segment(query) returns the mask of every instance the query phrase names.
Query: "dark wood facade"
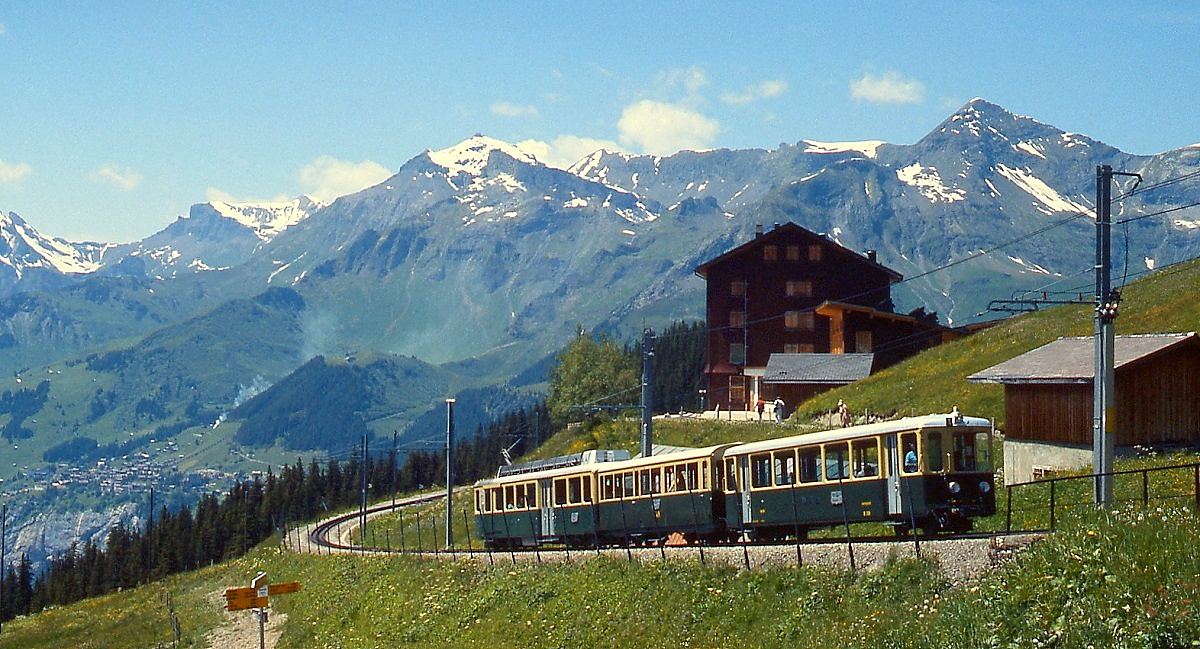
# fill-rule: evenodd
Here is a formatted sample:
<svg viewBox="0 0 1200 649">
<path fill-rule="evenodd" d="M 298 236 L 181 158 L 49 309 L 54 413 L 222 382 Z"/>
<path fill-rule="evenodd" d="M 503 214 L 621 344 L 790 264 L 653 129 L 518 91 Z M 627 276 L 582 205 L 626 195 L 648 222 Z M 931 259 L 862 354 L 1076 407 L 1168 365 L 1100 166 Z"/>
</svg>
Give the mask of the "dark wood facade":
<svg viewBox="0 0 1200 649">
<path fill-rule="evenodd" d="M 1117 336 L 1115 342 L 1115 386 L 1113 426 L 1116 446 L 1192 443 L 1200 441 L 1200 338 L 1193 333 Z M 1089 337 L 1060 339 L 969 377 L 971 382 L 997 382 L 1005 385 L 1005 427 L 1007 440 L 1086 446 L 1093 443 L 1093 414 L 1094 341 Z"/>
<path fill-rule="evenodd" d="M 1115 374 L 1114 417 L 1115 445 L 1122 446 L 1192 443 L 1200 440 L 1200 341 L 1167 350 L 1118 368 Z M 1005 388 L 1006 435 L 1009 439 L 1083 445 L 1093 444 L 1093 386 L 1090 380 L 1085 383 L 1063 384 L 1007 384 Z"/>
<path fill-rule="evenodd" d="M 830 319 L 816 314 L 816 307 L 830 300 L 888 313 L 892 308 L 890 285 L 902 276 L 876 262 L 872 256 L 860 255 L 823 236 L 788 222 L 698 267 L 696 273 L 706 280 L 706 314 L 709 329 L 706 374 L 710 406 L 739 410 L 750 409 L 756 370 L 760 377 L 772 353 L 830 352 Z M 851 338 L 865 343 L 864 337 Z"/>
</svg>

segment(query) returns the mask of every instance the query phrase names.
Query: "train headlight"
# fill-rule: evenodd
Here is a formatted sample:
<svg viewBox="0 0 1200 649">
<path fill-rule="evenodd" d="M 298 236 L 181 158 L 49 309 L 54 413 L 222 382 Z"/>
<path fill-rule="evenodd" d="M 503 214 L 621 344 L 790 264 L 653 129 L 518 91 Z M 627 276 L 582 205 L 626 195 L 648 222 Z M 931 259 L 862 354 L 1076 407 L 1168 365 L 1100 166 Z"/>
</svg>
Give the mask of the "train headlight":
<svg viewBox="0 0 1200 649">
<path fill-rule="evenodd" d="M 961 485 L 955 481 L 951 481 L 948 485 L 948 490 L 953 494 L 958 494 L 961 490 Z"/>
<path fill-rule="evenodd" d="M 981 494 L 986 494 L 990 492 L 992 487 L 989 483 L 985 481 L 981 481 L 979 484 L 979 490 Z"/>
</svg>

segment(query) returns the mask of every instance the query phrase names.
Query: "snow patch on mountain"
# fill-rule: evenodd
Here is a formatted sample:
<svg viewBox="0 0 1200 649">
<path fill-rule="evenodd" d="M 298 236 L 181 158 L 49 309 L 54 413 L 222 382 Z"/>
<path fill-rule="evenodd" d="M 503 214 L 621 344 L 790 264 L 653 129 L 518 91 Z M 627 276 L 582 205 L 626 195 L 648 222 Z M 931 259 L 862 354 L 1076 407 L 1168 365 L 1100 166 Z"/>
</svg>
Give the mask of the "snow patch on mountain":
<svg viewBox="0 0 1200 649">
<path fill-rule="evenodd" d="M 308 196 L 302 196 L 290 201 L 278 202 L 229 203 L 218 201 L 208 203 L 217 213 L 250 229 L 262 241 L 269 241 L 281 232 L 307 218 L 308 214 L 325 205 Z"/>
<path fill-rule="evenodd" d="M 1044 205 L 1046 209 L 1035 205 L 1035 209 L 1048 215 L 1058 212 L 1090 212 L 1092 208 L 1063 196 L 1026 169 L 1011 168 L 1003 164 L 997 164 L 995 168 L 997 172 L 1012 182 L 1036 200 Z"/>
<path fill-rule="evenodd" d="M 900 181 L 915 188 L 931 202 L 935 203 L 940 202 L 951 203 L 966 200 L 966 193 L 963 189 L 947 187 L 942 181 L 936 167 L 925 167 L 917 162 L 896 171 L 897 176 Z"/>
<path fill-rule="evenodd" d="M 808 140 L 801 140 L 806 146 L 804 153 L 819 154 L 827 154 L 851 152 L 858 152 L 872 159 L 876 158 L 878 148 L 887 143 L 883 141 L 874 140 L 851 142 L 823 142 Z"/>
<path fill-rule="evenodd" d="M 1023 151 L 1031 155 L 1044 159 L 1047 157 L 1043 154 L 1043 148 L 1038 144 L 1028 141 L 1022 141 L 1015 145 L 1016 149 Z"/>
<path fill-rule="evenodd" d="M 492 151 L 498 151 L 518 161 L 533 165 L 541 164 L 535 157 L 511 144 L 492 138 L 480 135 L 476 135 L 451 147 L 437 151 L 427 151 L 426 154 L 433 163 L 446 168 L 448 177 L 453 177 L 463 173 L 473 176 L 480 176 L 487 165 Z"/>
<path fill-rule="evenodd" d="M 0 253 L 0 262 L 13 268 L 19 279 L 27 268 L 49 268 L 65 274 L 82 274 L 94 272 L 100 267 L 99 259 L 108 245 L 87 243 L 73 243 L 60 238 L 46 237 L 30 226 L 15 213 L 10 212 L 6 215 L 0 211 L 0 233 L 4 246 Z"/>
</svg>

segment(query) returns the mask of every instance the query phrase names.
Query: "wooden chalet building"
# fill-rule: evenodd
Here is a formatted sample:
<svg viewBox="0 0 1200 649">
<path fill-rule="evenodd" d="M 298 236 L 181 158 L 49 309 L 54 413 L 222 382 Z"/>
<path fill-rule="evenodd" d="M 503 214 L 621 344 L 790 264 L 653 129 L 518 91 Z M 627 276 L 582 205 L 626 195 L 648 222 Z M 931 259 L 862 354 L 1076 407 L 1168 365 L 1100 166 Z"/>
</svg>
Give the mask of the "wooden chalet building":
<svg viewBox="0 0 1200 649">
<path fill-rule="evenodd" d="M 775 354 L 874 354 L 868 368 L 881 369 L 957 334 L 951 329 L 910 316 L 892 313 L 891 284 L 902 279 L 900 274 L 878 263 L 874 251 L 860 254 L 791 222 L 764 233 L 760 224 L 752 240 L 698 266 L 695 273 L 706 281 L 706 310 L 708 329 L 706 375 L 708 406 L 731 410 L 751 410 L 759 398 L 770 402 L 780 395 L 790 406 L 800 399 L 840 384 L 846 372 L 834 371 L 834 383 L 821 376 L 802 376 L 792 372 L 782 381 L 776 372 L 767 377 L 767 368 Z M 825 371 L 828 362 L 807 366 Z"/>
<path fill-rule="evenodd" d="M 1092 465 L 1093 425 L 1094 336 L 1060 339 L 967 377 L 968 381 L 979 383 L 1002 383 L 1005 391 L 1005 434 L 1004 451 L 1005 481 L 1009 484 L 1031 480 L 1053 471 L 1088 467 Z M 1200 443 L 1200 338 L 1194 333 L 1115 336 L 1115 384 L 1113 426 L 1118 453 L 1137 445 L 1171 445 Z"/>
</svg>

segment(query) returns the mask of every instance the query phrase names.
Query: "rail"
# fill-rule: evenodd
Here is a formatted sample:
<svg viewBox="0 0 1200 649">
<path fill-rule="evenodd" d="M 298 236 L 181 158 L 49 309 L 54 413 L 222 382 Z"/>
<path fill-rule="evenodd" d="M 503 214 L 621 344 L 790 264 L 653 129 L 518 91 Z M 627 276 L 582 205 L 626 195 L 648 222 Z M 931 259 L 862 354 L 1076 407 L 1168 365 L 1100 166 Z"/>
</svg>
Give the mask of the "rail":
<svg viewBox="0 0 1200 649">
<path fill-rule="evenodd" d="M 1012 534 L 1014 513 L 1024 518 L 1024 528 L 1030 528 L 1030 518 L 1038 513 L 1048 514 L 1047 530 L 1054 531 L 1060 517 L 1073 508 L 1095 510 L 1096 504 L 1091 496 L 1100 477 L 1112 476 L 1114 484 L 1114 504 L 1139 503 L 1143 507 L 1149 507 L 1151 502 L 1168 502 L 1190 498 L 1200 512 L 1200 462 L 1160 467 L 1133 469 L 1096 474 L 1056 477 L 1006 485 L 1007 502 L 1005 520 L 1005 530 Z M 1030 497 L 1028 492 L 1048 490 L 1046 498 Z M 1034 504 L 1022 507 L 1014 507 L 1014 502 Z M 1152 481 L 1160 488 L 1156 491 L 1152 490 Z M 1138 475 L 1140 480 L 1123 479 Z M 1151 480 L 1152 476 L 1163 479 Z M 1189 487 L 1182 486 L 1190 481 Z"/>
</svg>

